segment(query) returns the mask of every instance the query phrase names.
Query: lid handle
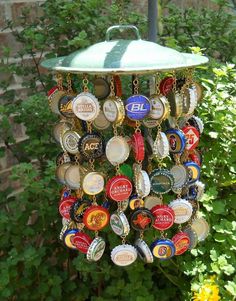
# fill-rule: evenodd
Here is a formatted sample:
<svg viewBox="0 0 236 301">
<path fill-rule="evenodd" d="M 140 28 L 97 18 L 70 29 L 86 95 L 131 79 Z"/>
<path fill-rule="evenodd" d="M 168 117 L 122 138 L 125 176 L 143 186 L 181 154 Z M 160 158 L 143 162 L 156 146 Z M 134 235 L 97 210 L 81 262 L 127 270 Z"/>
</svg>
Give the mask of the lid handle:
<svg viewBox="0 0 236 301">
<path fill-rule="evenodd" d="M 115 25 L 113 26 L 112 26 L 107 29 L 105 39 L 106 41 L 110 41 L 110 35 L 111 31 L 118 29 L 118 30 L 123 31 L 123 30 L 132 29 L 134 31 L 135 31 L 136 36 L 137 40 L 141 39 L 139 31 L 137 27 L 133 25 Z"/>
</svg>

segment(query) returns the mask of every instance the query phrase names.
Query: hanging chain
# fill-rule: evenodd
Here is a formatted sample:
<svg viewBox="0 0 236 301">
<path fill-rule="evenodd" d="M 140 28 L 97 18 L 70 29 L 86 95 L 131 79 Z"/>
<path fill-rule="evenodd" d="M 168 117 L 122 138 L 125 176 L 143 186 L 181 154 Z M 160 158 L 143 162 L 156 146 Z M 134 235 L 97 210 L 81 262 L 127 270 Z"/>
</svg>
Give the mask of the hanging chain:
<svg viewBox="0 0 236 301">
<path fill-rule="evenodd" d="M 140 125 L 141 127 L 141 125 L 140 121 L 136 121 L 135 132 L 141 132 Z"/>
<path fill-rule="evenodd" d="M 192 76 L 193 78 L 193 69 L 190 68 L 185 70 L 184 71 L 185 82 L 181 89 L 181 94 L 184 94 L 185 89 L 189 88 L 189 87 L 193 81 Z"/>
<path fill-rule="evenodd" d="M 89 161 L 91 170 L 94 171 L 94 165 L 95 159 L 90 159 Z"/>
<path fill-rule="evenodd" d="M 61 73 L 57 73 L 56 76 L 56 78 L 58 89 L 62 91 L 63 89 L 63 77 Z"/>
<path fill-rule="evenodd" d="M 155 91 L 157 95 L 160 95 L 160 82 L 161 80 L 160 75 L 158 72 L 155 77 Z"/>
<path fill-rule="evenodd" d="M 122 240 L 122 244 L 124 245 L 126 241 L 126 236 L 121 236 Z"/>
<path fill-rule="evenodd" d="M 139 81 L 137 75 L 136 75 L 133 81 L 134 90 L 134 94 L 137 95 L 139 91 Z"/>
<path fill-rule="evenodd" d="M 140 239 L 142 239 L 143 241 L 144 235 L 144 231 L 140 231 Z"/>
<path fill-rule="evenodd" d="M 180 156 L 182 155 L 179 154 L 174 154 L 174 157 L 176 165 L 180 165 L 181 164 L 180 160 Z"/>
<path fill-rule="evenodd" d="M 123 24 L 122 23 L 124 24 L 125 20 L 124 15 L 125 9 L 124 4 L 124 0 L 117 0 L 116 2 L 118 9 L 118 15 L 120 16 L 119 19 L 119 24 Z"/>
<path fill-rule="evenodd" d="M 90 134 L 92 131 L 92 122 L 91 121 L 87 121 L 86 123 L 87 125 L 87 129 Z"/>
<path fill-rule="evenodd" d="M 120 165 L 118 163 L 115 168 L 116 170 L 116 175 L 120 175 Z"/>
<path fill-rule="evenodd" d="M 87 79 L 87 75 L 84 75 L 82 83 L 83 83 L 83 90 L 84 92 L 88 92 L 89 90 L 88 86 L 89 82 L 88 77 Z"/>
<path fill-rule="evenodd" d="M 174 78 L 173 87 L 172 89 L 175 94 L 176 90 L 177 81 L 175 69 L 174 71 L 173 69 L 172 76 Z"/>
<path fill-rule="evenodd" d="M 110 82 L 110 96 L 114 97 L 115 95 L 115 87 L 114 82 L 114 78 L 112 75 Z"/>
<path fill-rule="evenodd" d="M 71 75 L 69 72 L 67 75 L 67 92 L 70 93 L 72 92 L 72 84 Z"/>
</svg>

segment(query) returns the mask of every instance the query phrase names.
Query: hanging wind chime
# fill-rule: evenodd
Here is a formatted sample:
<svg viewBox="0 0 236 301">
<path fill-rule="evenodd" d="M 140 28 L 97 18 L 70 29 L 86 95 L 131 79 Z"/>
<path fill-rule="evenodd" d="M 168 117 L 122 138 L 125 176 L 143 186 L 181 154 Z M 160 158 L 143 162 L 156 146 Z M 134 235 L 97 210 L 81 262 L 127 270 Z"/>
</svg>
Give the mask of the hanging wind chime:
<svg viewBox="0 0 236 301">
<path fill-rule="evenodd" d="M 112 262 L 120 267 L 132 264 L 139 256 L 145 263 L 152 263 L 154 259 L 166 260 L 192 249 L 208 235 L 209 229 L 207 222 L 199 213 L 199 203 L 204 191 L 204 184 L 199 180 L 202 160 L 198 145 L 203 129 L 203 121 L 193 113 L 202 98 L 202 86 L 194 80 L 194 67 L 207 63 L 208 58 L 197 55 L 180 53 L 172 49 L 154 43 L 141 40 L 137 27 L 129 25 L 112 26 L 107 30 L 106 41 L 96 44 L 67 56 L 46 60 L 41 65 L 56 72 L 57 85 L 48 92 L 49 105 L 53 113 L 57 114 L 60 119 L 53 129 L 55 139 L 61 147 L 62 151 L 56 159 L 56 178 L 62 185 L 61 195 L 58 206 L 63 224 L 60 237 L 66 247 L 84 253 L 89 261 L 99 261 L 107 247 L 103 228 L 110 235 L 120 236 L 120 244 L 109 250 Z M 110 40 L 111 31 L 132 29 L 137 36 L 137 40 Z M 144 88 L 145 74 L 155 77 L 155 89 Z M 145 239 L 145 234 L 148 230 L 154 234 L 151 242 Z"/>
</svg>

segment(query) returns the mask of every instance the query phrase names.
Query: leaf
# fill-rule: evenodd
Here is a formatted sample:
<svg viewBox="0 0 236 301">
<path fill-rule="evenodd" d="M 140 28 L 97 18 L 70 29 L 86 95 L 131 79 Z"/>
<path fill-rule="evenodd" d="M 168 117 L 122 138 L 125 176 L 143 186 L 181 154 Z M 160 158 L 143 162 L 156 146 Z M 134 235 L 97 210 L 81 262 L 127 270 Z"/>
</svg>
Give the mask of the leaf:
<svg viewBox="0 0 236 301">
<path fill-rule="evenodd" d="M 222 201 L 214 201 L 212 204 L 213 212 L 216 214 L 221 214 L 226 213 L 225 208 L 225 203 L 222 199 Z"/>
<path fill-rule="evenodd" d="M 211 138 L 216 139 L 217 138 L 219 134 L 216 132 L 210 132 L 208 133 Z"/>
<path fill-rule="evenodd" d="M 236 297 L 236 283 L 235 283 L 232 281 L 228 281 L 226 285 L 224 285 L 224 286 L 229 293 L 234 297 Z"/>
</svg>

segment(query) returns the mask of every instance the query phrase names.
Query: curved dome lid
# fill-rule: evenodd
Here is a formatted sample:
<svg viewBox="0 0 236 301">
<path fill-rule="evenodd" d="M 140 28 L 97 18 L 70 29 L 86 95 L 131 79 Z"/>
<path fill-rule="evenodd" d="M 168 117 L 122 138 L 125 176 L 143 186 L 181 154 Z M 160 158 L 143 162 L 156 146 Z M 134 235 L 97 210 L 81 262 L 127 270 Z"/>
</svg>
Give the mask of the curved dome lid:
<svg viewBox="0 0 236 301">
<path fill-rule="evenodd" d="M 182 53 L 170 48 L 161 46 L 155 43 L 140 39 L 139 30 L 134 26 L 128 25 L 111 26 L 106 33 L 106 40 L 103 42 L 97 43 L 87 48 L 75 52 L 67 56 L 50 59 L 44 61 L 40 64 L 45 68 L 58 71 L 76 73 L 91 73 L 95 74 L 108 73 L 128 73 L 134 73 L 138 74 L 143 73 L 152 73 L 156 71 L 179 69 L 190 67 L 194 67 L 208 62 L 208 58 L 203 56 L 192 54 Z M 134 40 L 126 40 L 122 39 L 118 40 L 110 40 L 110 32 L 115 29 L 126 29 L 128 28 L 134 30 L 138 39 Z"/>
</svg>

